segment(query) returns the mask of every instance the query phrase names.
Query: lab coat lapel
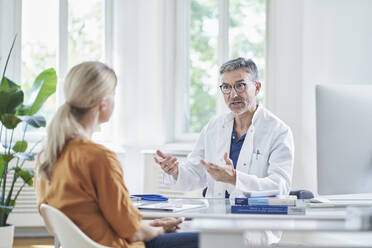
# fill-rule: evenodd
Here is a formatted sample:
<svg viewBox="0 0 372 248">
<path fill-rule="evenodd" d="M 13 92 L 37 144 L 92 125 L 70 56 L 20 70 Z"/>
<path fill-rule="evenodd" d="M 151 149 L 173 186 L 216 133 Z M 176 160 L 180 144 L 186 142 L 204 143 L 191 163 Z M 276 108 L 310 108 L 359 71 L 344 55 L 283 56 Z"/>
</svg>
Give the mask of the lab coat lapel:
<svg viewBox="0 0 372 248">
<path fill-rule="evenodd" d="M 216 163 L 221 165 L 225 164 L 224 158 L 224 154 L 226 151 L 229 155 L 230 150 L 231 140 L 232 128 L 233 130 L 234 117 L 233 113 L 229 113 L 223 120 L 219 127 L 219 131 L 217 132 L 221 135 L 218 135 L 217 146 L 217 151 L 216 156 L 217 154 L 217 159 Z M 225 197 L 226 183 L 219 182 L 215 182 L 214 185 L 214 197 L 223 198 Z"/>
</svg>

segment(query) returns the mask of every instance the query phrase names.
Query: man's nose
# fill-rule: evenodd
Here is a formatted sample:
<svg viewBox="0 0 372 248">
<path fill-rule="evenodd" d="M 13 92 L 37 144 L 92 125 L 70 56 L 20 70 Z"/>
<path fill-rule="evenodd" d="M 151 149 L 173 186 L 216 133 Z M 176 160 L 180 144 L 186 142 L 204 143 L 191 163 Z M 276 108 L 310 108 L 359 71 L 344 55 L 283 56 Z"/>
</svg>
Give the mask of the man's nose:
<svg viewBox="0 0 372 248">
<path fill-rule="evenodd" d="M 230 96 L 234 97 L 237 96 L 238 96 L 238 94 L 233 86 L 231 89 Z"/>
</svg>

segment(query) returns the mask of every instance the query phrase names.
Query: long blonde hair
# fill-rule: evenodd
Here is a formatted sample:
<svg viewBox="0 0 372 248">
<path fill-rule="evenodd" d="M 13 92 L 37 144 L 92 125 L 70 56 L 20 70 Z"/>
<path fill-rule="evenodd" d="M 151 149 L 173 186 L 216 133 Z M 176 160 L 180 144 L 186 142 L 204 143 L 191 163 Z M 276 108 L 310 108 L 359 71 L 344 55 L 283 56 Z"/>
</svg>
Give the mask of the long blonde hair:
<svg viewBox="0 0 372 248">
<path fill-rule="evenodd" d="M 54 164 L 61 154 L 64 147 L 68 141 L 78 138 L 88 138 L 78 119 L 82 116 L 89 110 L 99 105 L 102 100 L 114 92 L 117 82 L 117 78 L 114 71 L 106 65 L 100 62 L 95 62 L 84 62 L 75 66 L 71 69 L 66 77 L 64 85 L 64 93 L 66 101 L 57 111 L 47 128 L 47 139 L 41 152 L 40 152 L 36 166 L 38 177 L 50 180 Z"/>
</svg>

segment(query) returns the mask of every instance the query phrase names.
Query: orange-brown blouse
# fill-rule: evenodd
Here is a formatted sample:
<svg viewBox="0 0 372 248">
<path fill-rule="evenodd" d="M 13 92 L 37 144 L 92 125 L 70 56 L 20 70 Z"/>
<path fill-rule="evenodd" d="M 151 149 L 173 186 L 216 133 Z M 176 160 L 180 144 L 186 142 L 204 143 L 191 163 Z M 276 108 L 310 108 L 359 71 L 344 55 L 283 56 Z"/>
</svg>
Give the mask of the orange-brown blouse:
<svg viewBox="0 0 372 248">
<path fill-rule="evenodd" d="M 50 181 L 39 179 L 35 180 L 35 187 L 38 200 L 38 207 L 42 203 L 48 204 L 60 210 L 64 213 L 88 236 L 92 239 L 101 244 L 112 247 L 145 247 L 142 242 L 129 244 L 126 240 L 139 230 L 142 217 L 138 210 L 132 203 L 127 189 L 124 184 L 122 168 L 114 153 L 102 146 L 87 140 L 81 139 L 77 139 L 69 142 L 65 147 L 60 157 L 54 166 L 52 176 Z"/>
</svg>

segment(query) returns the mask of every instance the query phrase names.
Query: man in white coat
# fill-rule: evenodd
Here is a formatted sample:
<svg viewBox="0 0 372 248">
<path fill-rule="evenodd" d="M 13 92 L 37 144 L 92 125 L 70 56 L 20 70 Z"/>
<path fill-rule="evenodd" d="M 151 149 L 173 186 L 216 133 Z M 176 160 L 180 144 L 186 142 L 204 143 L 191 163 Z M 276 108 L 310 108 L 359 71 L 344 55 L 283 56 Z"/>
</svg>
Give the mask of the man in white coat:
<svg viewBox="0 0 372 248">
<path fill-rule="evenodd" d="M 258 80 L 258 72 L 257 67 L 253 61 L 242 58 L 238 58 L 224 63 L 220 69 L 220 88 L 226 103 L 231 112 L 220 115 L 211 120 L 202 130 L 193 151 L 189 155 L 185 163 L 179 164 L 176 158 L 158 151 L 155 160 L 161 167 L 164 172 L 164 182 L 178 190 L 189 191 L 197 189 L 207 187 L 206 197 L 224 198 L 233 197 L 244 197 L 245 193 L 288 194 L 291 186 L 294 156 L 293 136 L 289 127 L 276 116 L 259 104 L 257 104 L 256 98 L 261 88 L 261 84 Z M 280 241 L 280 232 L 253 233 L 247 237 L 250 244 L 270 244 Z"/>
</svg>

